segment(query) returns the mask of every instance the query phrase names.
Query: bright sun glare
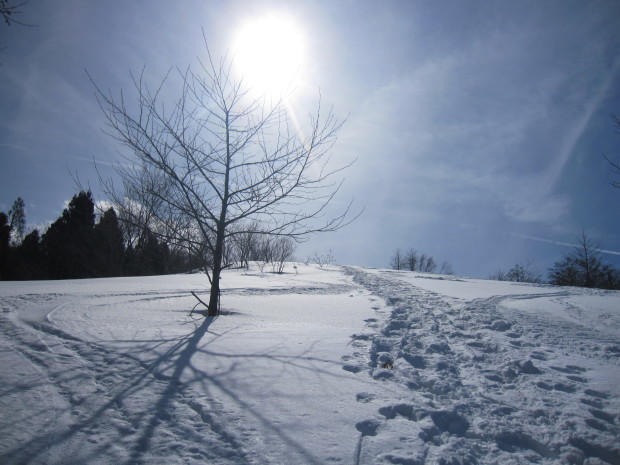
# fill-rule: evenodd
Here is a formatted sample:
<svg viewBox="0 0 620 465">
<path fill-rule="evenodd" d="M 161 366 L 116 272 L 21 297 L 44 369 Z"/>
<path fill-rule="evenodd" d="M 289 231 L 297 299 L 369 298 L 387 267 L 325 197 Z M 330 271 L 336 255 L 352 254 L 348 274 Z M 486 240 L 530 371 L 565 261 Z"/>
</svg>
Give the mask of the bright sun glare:
<svg viewBox="0 0 620 465">
<path fill-rule="evenodd" d="M 260 92 L 282 95 L 293 91 L 300 83 L 301 68 L 303 60 L 303 43 L 301 31 L 293 20 L 285 16 L 271 15 L 251 20 L 241 27 L 237 34 L 233 50 L 235 55 L 235 62 L 248 86 Z"/>
</svg>

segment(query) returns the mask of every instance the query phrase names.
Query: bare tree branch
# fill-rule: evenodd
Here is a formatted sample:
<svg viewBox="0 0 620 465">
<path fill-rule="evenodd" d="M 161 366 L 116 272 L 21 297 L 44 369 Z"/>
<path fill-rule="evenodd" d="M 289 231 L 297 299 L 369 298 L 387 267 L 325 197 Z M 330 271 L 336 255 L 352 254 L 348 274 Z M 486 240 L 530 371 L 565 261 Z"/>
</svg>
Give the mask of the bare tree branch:
<svg viewBox="0 0 620 465">
<path fill-rule="evenodd" d="M 143 70 L 132 78 L 135 101 L 127 102 L 122 91 L 116 97 L 100 88 L 89 75 L 99 104 L 106 118 L 106 133 L 126 147 L 125 162 L 116 168 L 123 186 L 119 191 L 110 180 L 102 180 L 105 192 L 114 204 L 123 222 L 135 228 L 148 227 L 166 241 L 202 257 L 205 271 L 211 284 L 209 316 L 217 313 L 220 272 L 227 266 L 225 242 L 241 235 L 279 236 L 300 242 L 315 232 L 335 231 L 347 225 L 361 214 L 352 215 L 352 200 L 339 212 L 328 216 L 327 211 L 342 187 L 341 174 L 353 163 L 332 164 L 331 153 L 344 121 L 337 120 L 331 109 L 323 111 L 320 98 L 315 112 L 310 115 L 306 135 L 292 123 L 285 101 L 254 97 L 242 80 L 234 78 L 231 60 L 226 56 L 216 63 L 205 40 L 206 58 L 195 73 L 191 68 L 170 70 L 153 90 L 147 85 Z M 284 257 L 290 255 L 292 249 L 288 242 L 278 242 Z M 178 94 L 172 101 L 168 96 L 174 84 Z"/>
</svg>

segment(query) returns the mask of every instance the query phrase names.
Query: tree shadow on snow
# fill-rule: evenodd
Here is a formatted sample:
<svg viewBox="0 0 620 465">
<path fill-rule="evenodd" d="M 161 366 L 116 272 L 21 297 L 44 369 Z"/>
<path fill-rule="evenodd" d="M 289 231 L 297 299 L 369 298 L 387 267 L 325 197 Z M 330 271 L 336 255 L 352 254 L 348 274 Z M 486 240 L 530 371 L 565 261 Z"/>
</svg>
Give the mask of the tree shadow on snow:
<svg viewBox="0 0 620 465">
<path fill-rule="evenodd" d="M 112 351 L 94 343 L 82 341 L 70 341 L 72 348 L 88 362 L 90 357 L 96 372 L 97 363 L 102 364 L 97 382 L 107 387 L 93 402 L 96 408 L 75 406 L 79 414 L 77 419 L 72 419 L 64 429 L 52 429 L 47 425 L 29 441 L 0 455 L 0 463 L 47 463 L 52 448 L 66 460 L 69 456 L 74 463 L 98 462 L 135 464 L 148 462 L 151 454 L 162 459 L 188 457 L 201 462 L 223 457 L 230 463 L 247 463 L 252 461 L 246 455 L 243 444 L 243 424 L 236 427 L 222 423 L 220 407 L 214 408 L 210 393 L 214 389 L 224 394 L 238 408 L 255 418 L 264 430 L 272 432 L 287 448 L 287 452 L 293 452 L 306 463 L 320 463 L 313 453 L 279 427 L 226 384 L 226 377 L 236 369 L 236 362 L 227 370 L 207 374 L 192 363 L 192 359 L 197 353 L 209 357 L 269 359 L 280 363 L 282 368 L 311 369 L 316 376 L 336 376 L 312 362 L 332 363 L 334 362 L 309 356 L 312 346 L 297 355 L 278 355 L 267 353 L 228 354 L 208 350 L 211 344 L 226 333 L 215 333 L 209 329 L 218 317 L 207 317 L 195 326 L 187 336 L 139 341 L 138 347 L 132 345 L 132 353 Z M 81 374 L 63 373 L 49 376 L 50 381 L 60 386 L 74 386 Z M 150 355 L 155 355 L 148 363 L 142 361 Z M 79 447 L 85 440 L 91 443 L 86 447 Z M 115 366 L 124 360 L 123 366 Z M 102 355 L 106 362 L 99 361 Z M 228 432 L 234 427 L 235 433 Z"/>
</svg>

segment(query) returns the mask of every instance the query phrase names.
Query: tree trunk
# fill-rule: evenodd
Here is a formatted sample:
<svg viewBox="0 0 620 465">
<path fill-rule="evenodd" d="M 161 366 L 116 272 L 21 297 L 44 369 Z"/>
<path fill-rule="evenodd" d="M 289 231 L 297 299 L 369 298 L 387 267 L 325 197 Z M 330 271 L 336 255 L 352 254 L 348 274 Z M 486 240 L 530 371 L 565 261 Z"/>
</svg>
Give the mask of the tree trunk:
<svg viewBox="0 0 620 465">
<path fill-rule="evenodd" d="M 219 312 L 220 278 L 222 267 L 224 236 L 224 232 L 223 227 L 218 226 L 215 251 L 213 259 L 212 279 L 208 311 L 208 316 L 210 317 L 217 316 Z"/>
<path fill-rule="evenodd" d="M 212 283 L 211 287 L 209 303 L 208 308 L 208 317 L 218 316 L 218 305 L 220 289 L 219 285 L 220 275 L 220 271 L 219 267 L 214 268 L 212 276 Z"/>
<path fill-rule="evenodd" d="M 224 245 L 226 229 L 226 217 L 229 198 L 230 162 L 231 162 L 230 143 L 229 115 L 226 111 L 225 122 L 226 152 L 226 159 L 224 177 L 223 193 L 219 220 L 217 223 L 216 238 L 211 289 L 208 311 L 208 316 L 217 316 L 219 312 L 220 278 L 224 251 Z"/>
</svg>

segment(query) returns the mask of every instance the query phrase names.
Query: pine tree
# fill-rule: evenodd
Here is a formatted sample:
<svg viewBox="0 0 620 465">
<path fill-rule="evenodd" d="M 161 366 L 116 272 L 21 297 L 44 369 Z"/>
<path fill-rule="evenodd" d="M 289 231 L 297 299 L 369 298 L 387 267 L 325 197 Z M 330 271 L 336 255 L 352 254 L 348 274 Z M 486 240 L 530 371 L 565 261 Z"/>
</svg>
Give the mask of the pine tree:
<svg viewBox="0 0 620 465">
<path fill-rule="evenodd" d="M 123 237 L 115 210 L 110 207 L 102 216 L 99 222 L 94 228 L 95 244 L 95 248 L 93 252 L 96 257 L 97 275 L 106 277 L 113 276 L 121 276 L 123 273 L 123 264 L 124 248 Z"/>
<path fill-rule="evenodd" d="M 5 212 L 0 212 L 0 279 L 7 279 L 8 271 L 9 258 L 10 248 L 11 228 L 8 217 Z"/>
<path fill-rule="evenodd" d="M 42 244 L 45 258 L 48 277 L 52 279 L 83 278 L 96 276 L 95 255 L 93 251 L 94 241 L 94 228 L 95 222 L 94 203 L 91 192 L 82 191 L 74 196 L 68 206 L 63 212 L 60 218 L 53 223 L 43 237 Z"/>
<path fill-rule="evenodd" d="M 32 232 L 25 236 L 21 244 L 17 247 L 15 252 L 14 277 L 16 279 L 25 280 L 44 279 L 44 270 L 43 255 L 39 231 L 35 228 Z"/>
</svg>

